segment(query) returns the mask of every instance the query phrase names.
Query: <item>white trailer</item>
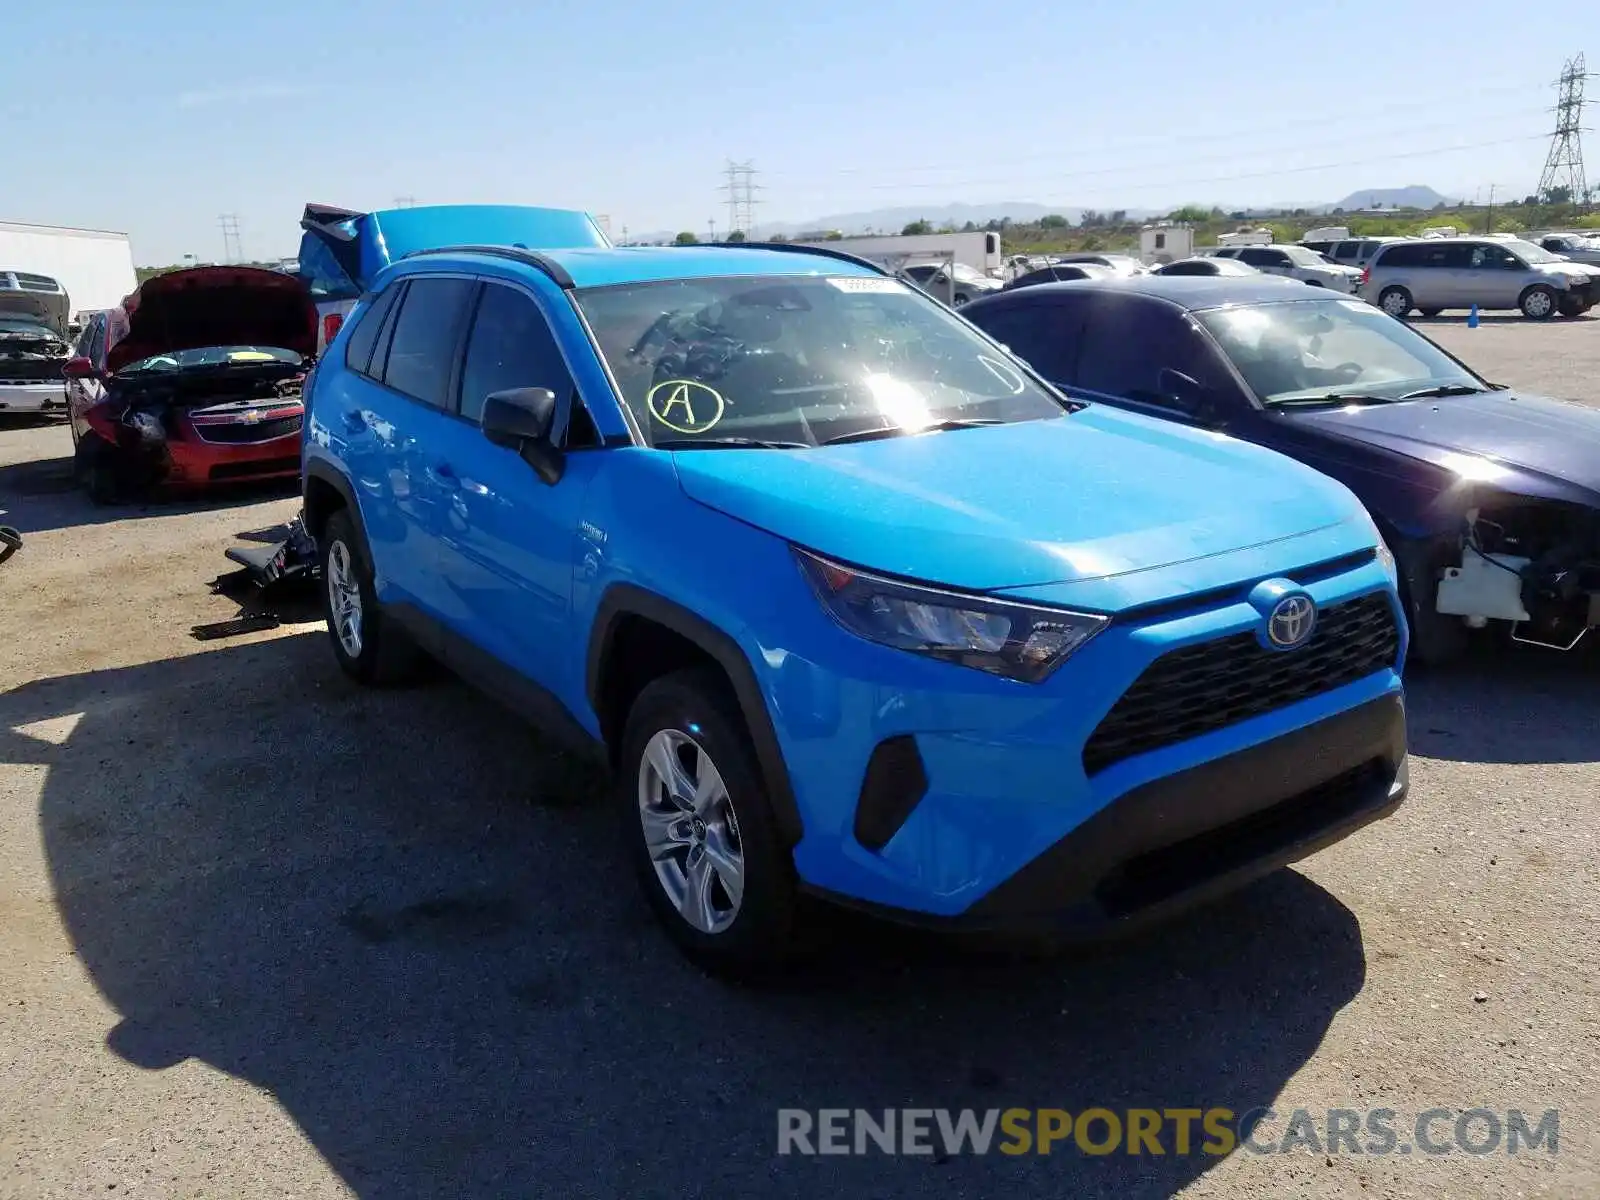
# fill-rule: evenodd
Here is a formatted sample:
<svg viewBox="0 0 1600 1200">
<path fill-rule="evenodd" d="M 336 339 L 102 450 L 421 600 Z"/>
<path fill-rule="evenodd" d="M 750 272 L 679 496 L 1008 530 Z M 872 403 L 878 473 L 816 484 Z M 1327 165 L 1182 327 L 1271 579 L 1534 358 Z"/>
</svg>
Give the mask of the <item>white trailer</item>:
<svg viewBox="0 0 1600 1200">
<path fill-rule="evenodd" d="M 1169 263 L 1192 256 L 1194 248 L 1193 230 L 1189 225 L 1167 222 L 1162 222 L 1142 227 L 1140 234 L 1140 260 L 1147 266 Z"/>
<path fill-rule="evenodd" d="M 1004 267 L 1000 233 L 987 231 L 895 236 L 864 236 L 800 243 L 826 249 L 834 249 L 875 261 L 891 256 L 949 256 L 954 262 L 968 266 L 986 275 L 998 276 Z"/>
<path fill-rule="evenodd" d="M 67 293 L 73 315 L 116 307 L 138 284 L 129 238 L 124 233 L 0 221 L 0 270 L 22 271 L 54 278 Z"/>
</svg>

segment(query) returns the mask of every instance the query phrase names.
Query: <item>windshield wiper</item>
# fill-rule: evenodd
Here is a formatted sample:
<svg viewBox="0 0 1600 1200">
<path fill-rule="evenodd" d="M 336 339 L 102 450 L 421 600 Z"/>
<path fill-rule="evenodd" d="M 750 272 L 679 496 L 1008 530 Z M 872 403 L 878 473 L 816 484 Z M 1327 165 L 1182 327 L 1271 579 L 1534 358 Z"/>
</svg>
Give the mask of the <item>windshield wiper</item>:
<svg viewBox="0 0 1600 1200">
<path fill-rule="evenodd" d="M 810 443 L 766 440 L 744 437 L 723 436 L 725 437 L 671 439 L 654 441 L 651 446 L 656 449 L 681 450 L 727 448 L 798 449 L 811 449 Z"/>
<path fill-rule="evenodd" d="M 1401 395 L 1398 399 L 1402 401 L 1421 398 L 1437 398 L 1478 394 L 1482 394 L 1486 390 L 1475 385 L 1455 384 L 1447 384 L 1413 391 Z"/>
<path fill-rule="evenodd" d="M 913 426 L 888 425 L 839 435 L 822 440 L 821 445 L 836 445 L 934 431 L 945 431 L 996 425 L 1007 423 L 997 418 L 972 418 L 968 419 L 951 419 Z"/>
<path fill-rule="evenodd" d="M 1314 406 L 1378 404 L 1397 402 L 1394 397 L 1381 396 L 1373 394 L 1336 391 L 1312 396 L 1292 396 L 1270 399 L 1265 402 L 1268 407 Z"/>
</svg>

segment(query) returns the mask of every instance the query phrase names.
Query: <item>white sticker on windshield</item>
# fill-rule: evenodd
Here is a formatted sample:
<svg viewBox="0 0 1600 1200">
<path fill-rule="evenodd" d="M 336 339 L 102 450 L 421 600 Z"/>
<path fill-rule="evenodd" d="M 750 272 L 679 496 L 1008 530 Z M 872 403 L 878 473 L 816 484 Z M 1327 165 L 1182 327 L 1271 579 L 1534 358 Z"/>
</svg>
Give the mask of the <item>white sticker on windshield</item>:
<svg viewBox="0 0 1600 1200">
<path fill-rule="evenodd" d="M 844 277 L 833 276 L 825 278 L 827 282 L 839 290 L 851 293 L 867 293 L 872 294 L 901 293 L 905 290 L 903 286 L 893 279 L 869 277 Z"/>
</svg>

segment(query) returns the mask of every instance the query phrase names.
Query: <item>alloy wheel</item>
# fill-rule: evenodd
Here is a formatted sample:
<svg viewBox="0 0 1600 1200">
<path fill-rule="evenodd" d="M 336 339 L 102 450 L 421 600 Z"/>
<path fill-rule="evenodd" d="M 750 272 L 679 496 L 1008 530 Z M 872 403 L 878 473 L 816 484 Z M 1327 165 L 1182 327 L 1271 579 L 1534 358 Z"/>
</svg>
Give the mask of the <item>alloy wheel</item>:
<svg viewBox="0 0 1600 1200">
<path fill-rule="evenodd" d="M 638 808 L 646 846 L 656 878 L 674 908 L 691 927 L 705 934 L 718 934 L 732 925 L 743 902 L 745 863 L 736 815 L 726 785 L 709 753 L 689 733 L 663 728 L 650 737 L 640 761 L 638 775 Z"/>
<path fill-rule="evenodd" d="M 350 551 L 344 542 L 335 540 L 330 547 L 327 564 L 327 584 L 335 636 L 346 654 L 352 659 L 359 659 L 362 649 L 362 600 L 359 582 Z"/>
</svg>

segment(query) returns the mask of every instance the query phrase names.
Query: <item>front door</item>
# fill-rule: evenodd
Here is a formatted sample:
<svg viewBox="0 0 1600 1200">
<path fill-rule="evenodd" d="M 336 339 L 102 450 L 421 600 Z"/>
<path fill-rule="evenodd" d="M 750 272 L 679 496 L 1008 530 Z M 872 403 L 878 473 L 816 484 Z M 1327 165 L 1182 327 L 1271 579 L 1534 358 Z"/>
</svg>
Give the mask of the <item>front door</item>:
<svg viewBox="0 0 1600 1200">
<path fill-rule="evenodd" d="M 576 430 L 592 430 L 543 310 L 529 291 L 507 282 L 485 281 L 467 335 L 455 415 L 446 419 L 436 454 L 449 491 L 437 509 L 444 620 L 456 632 L 575 709 L 581 708 L 583 648 L 572 643 L 570 612 L 578 526 L 587 487 L 604 454 Z M 563 476 L 549 485 L 512 449 L 491 444 L 478 425 L 485 399 L 494 392 L 525 387 L 549 388 L 563 403 L 557 422 L 567 454 Z"/>
</svg>

